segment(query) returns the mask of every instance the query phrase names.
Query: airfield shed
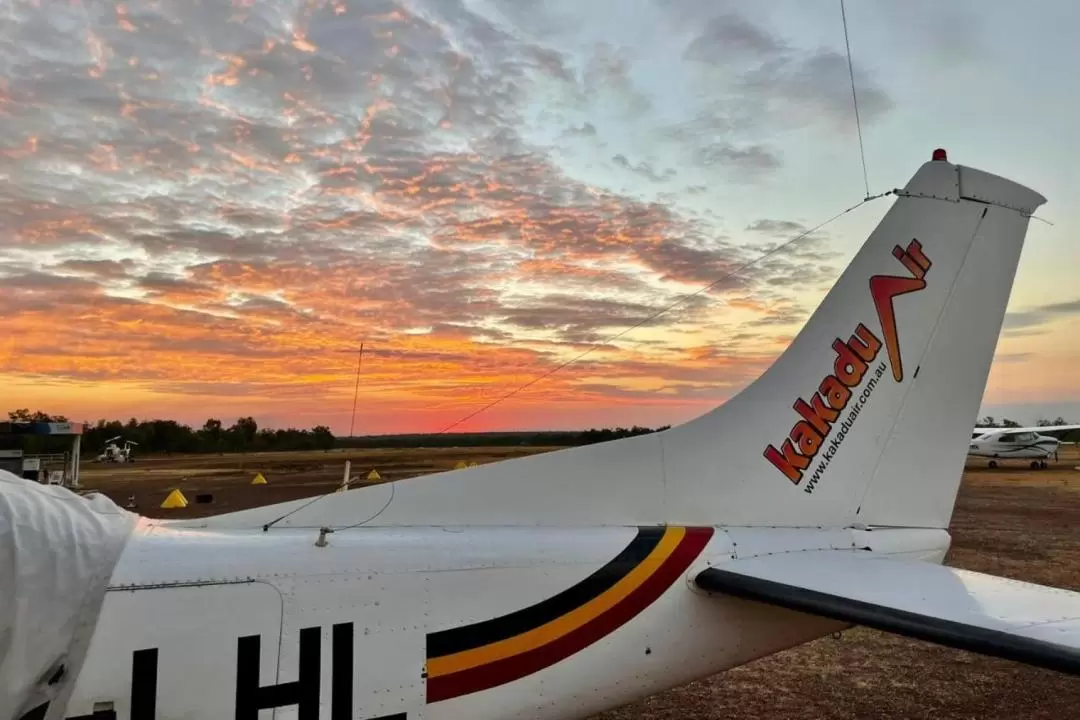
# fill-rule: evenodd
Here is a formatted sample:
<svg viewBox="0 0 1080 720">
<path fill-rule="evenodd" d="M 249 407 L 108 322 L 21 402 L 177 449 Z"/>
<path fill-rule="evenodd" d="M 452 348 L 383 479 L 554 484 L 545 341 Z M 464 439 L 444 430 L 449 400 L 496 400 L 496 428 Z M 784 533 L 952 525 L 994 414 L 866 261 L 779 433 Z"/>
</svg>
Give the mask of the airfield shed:
<svg viewBox="0 0 1080 720">
<path fill-rule="evenodd" d="M 65 453 L 63 464 L 62 484 L 75 488 L 79 488 L 79 473 L 81 440 L 85 427 L 84 423 L 58 422 L 0 422 L 0 438 L 5 439 L 4 446 L 17 445 L 20 438 L 30 436 L 62 437 L 71 439 L 70 451 Z M 23 477 L 28 472 L 36 472 L 40 468 L 32 462 L 34 458 L 26 457 L 16 449 L 6 451 L 4 461 L 8 464 L 3 467 Z M 16 462 L 19 467 L 14 469 Z"/>
</svg>

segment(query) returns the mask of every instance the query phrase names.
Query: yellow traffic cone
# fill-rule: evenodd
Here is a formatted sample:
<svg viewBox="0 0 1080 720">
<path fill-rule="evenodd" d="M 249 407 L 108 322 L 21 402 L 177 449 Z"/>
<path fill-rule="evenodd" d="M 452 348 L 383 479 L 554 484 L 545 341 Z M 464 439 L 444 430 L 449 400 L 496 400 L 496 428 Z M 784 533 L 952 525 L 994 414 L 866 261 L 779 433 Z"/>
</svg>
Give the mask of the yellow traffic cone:
<svg viewBox="0 0 1080 720">
<path fill-rule="evenodd" d="M 465 469 L 467 466 L 464 460 L 459 460 L 455 466 L 454 469 L 456 470 Z"/>
<path fill-rule="evenodd" d="M 188 506 L 188 502 L 182 492 L 178 489 L 173 489 L 163 502 L 160 507 L 166 509 L 170 509 L 183 508 Z"/>
<path fill-rule="evenodd" d="M 257 473 L 250 484 L 255 485 L 263 485 L 267 484 L 267 480 L 265 478 L 262 473 Z"/>
<path fill-rule="evenodd" d="M 368 481 L 376 481 L 381 480 L 381 476 L 376 469 L 372 469 L 367 476 Z"/>
</svg>

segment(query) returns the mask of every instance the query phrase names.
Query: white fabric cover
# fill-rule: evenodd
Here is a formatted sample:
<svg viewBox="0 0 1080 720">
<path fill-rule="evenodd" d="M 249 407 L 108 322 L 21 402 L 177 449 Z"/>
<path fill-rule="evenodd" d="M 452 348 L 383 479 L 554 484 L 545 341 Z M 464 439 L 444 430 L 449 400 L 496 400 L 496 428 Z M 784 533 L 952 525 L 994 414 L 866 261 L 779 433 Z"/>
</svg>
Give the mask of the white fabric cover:
<svg viewBox="0 0 1080 720">
<path fill-rule="evenodd" d="M 51 702 L 47 718 L 62 717 L 63 708 L 83 662 L 112 571 L 138 518 L 102 495 L 81 496 L 63 487 L 40 485 L 0 469 L 0 720 L 16 719 L 46 702 Z M 62 663 L 65 671 L 61 680 L 50 686 L 48 681 Z"/>
</svg>

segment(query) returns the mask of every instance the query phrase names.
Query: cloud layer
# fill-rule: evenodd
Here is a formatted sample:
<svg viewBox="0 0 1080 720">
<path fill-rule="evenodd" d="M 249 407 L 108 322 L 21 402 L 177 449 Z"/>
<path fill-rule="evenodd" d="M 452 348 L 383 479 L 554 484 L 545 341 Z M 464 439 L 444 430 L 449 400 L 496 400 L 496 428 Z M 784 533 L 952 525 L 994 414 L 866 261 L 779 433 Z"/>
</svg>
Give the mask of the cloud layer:
<svg viewBox="0 0 1080 720">
<path fill-rule="evenodd" d="M 675 33 L 644 58 L 573 17 L 577 3 L 326 1 L 256 3 L 245 0 L 44 3 L 16 0 L 0 33 L 0 159 L 0 286 L 5 306 L 0 331 L 19 342 L 3 356 L 8 377 L 125 383 L 182 396 L 248 398 L 324 406 L 337 418 L 349 407 L 355 347 L 366 342 L 369 397 L 399 411 L 442 408 L 414 424 L 423 430 L 521 382 L 741 266 L 803 227 L 792 219 L 729 227 L 721 212 L 703 213 L 698 197 L 720 183 L 759 183 L 784 166 L 783 154 L 762 130 L 832 132 L 846 116 L 846 67 L 835 50 L 802 49 L 730 8 L 656 1 L 643 21 L 669 23 Z M 623 341 L 602 347 L 522 402 L 566 398 L 565 404 L 714 400 L 758 370 L 785 338 L 744 331 L 801 322 L 807 309 L 788 290 L 795 278 L 825 280 L 836 270 L 820 236 L 718 285 Z M 870 78 L 862 78 L 867 123 L 890 112 L 891 100 Z M 676 67 L 689 85 L 673 103 L 652 69 Z M 729 354 L 715 355 L 708 345 L 720 336 Z"/>
</svg>

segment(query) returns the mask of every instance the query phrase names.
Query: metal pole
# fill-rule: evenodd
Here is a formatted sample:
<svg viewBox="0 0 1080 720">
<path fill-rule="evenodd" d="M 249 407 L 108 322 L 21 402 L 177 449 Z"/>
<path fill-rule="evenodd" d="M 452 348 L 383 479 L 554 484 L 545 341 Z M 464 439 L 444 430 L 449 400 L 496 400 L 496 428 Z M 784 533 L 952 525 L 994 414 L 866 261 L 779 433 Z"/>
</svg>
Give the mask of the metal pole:
<svg viewBox="0 0 1080 720">
<path fill-rule="evenodd" d="M 354 392 L 354 400 L 352 408 L 352 414 L 350 424 L 349 437 L 351 438 L 353 434 L 355 415 L 358 395 L 358 391 L 362 361 L 364 343 L 362 342 L 360 347 Z"/>
<path fill-rule="evenodd" d="M 72 487 L 76 489 L 80 487 L 79 473 L 81 456 L 81 435 L 75 435 L 72 450 L 72 470 L 71 477 Z"/>
</svg>

